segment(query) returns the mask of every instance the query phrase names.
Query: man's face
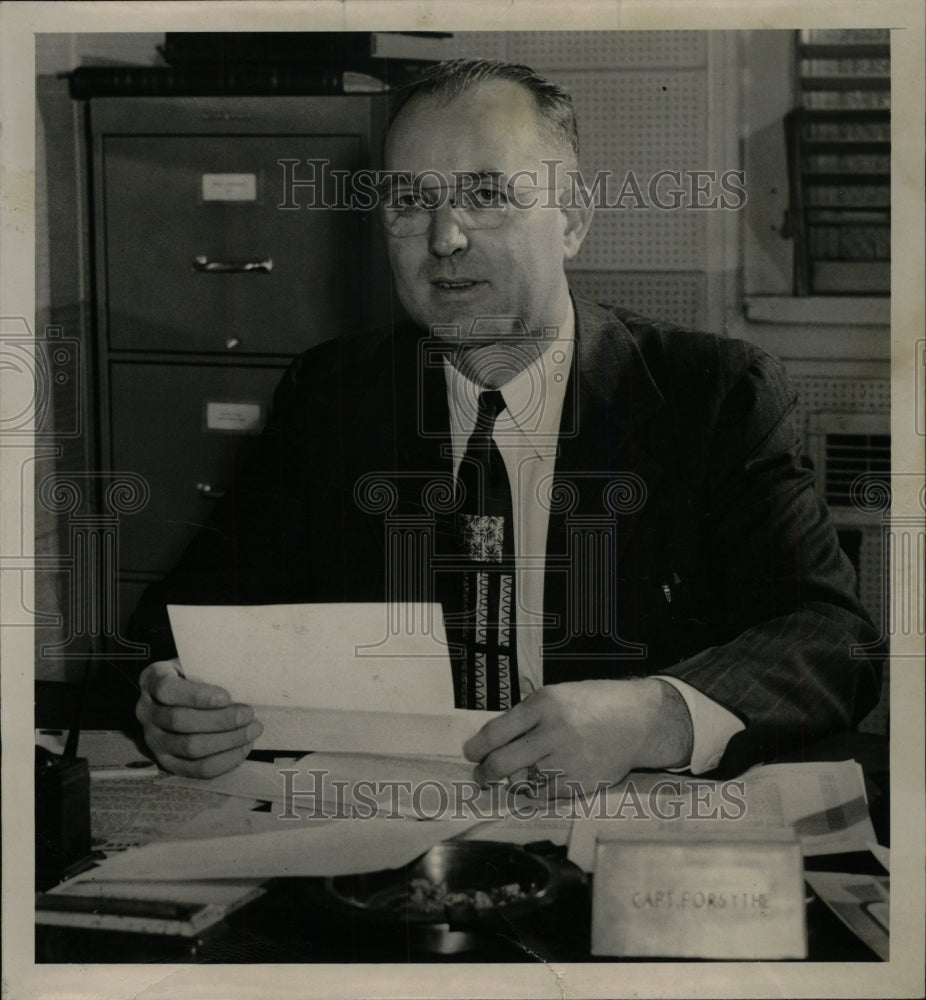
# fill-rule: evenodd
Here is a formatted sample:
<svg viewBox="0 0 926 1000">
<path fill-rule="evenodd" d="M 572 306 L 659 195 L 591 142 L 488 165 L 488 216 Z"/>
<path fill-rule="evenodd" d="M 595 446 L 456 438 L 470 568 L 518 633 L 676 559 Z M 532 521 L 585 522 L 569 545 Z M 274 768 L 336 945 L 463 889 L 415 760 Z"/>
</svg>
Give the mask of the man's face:
<svg viewBox="0 0 926 1000">
<path fill-rule="evenodd" d="M 388 236 L 389 254 L 399 297 L 413 320 L 426 329 L 437 325 L 458 327 L 464 340 L 477 319 L 488 317 L 518 317 L 535 338 L 545 327 L 561 323 L 568 310 L 568 290 L 563 268 L 564 260 L 576 253 L 585 229 L 576 240 L 569 214 L 555 205 L 556 191 L 536 190 L 529 176 L 516 181 L 520 204 L 537 201 L 533 208 L 511 208 L 498 228 L 469 228 L 448 198 L 428 214 L 427 231 L 415 236 Z M 510 178 L 519 171 L 536 171 L 537 184 L 547 188 L 551 171 L 540 161 L 560 156 L 553 142 L 538 127 L 532 94 L 519 85 L 499 80 L 479 84 L 447 103 L 431 97 L 416 98 L 401 112 L 390 131 L 386 148 L 386 169 L 408 171 L 415 177 L 429 171 L 450 181 L 461 172 L 488 173 Z M 500 341 L 524 331 L 522 326 L 510 323 L 490 325 Z"/>
</svg>

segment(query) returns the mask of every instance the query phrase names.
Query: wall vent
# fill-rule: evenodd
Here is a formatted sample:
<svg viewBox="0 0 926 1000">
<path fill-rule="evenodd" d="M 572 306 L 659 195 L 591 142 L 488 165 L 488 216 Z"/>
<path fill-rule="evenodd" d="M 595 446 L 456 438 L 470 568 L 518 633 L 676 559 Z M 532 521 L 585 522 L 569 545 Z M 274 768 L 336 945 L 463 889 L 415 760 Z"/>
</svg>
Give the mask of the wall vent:
<svg viewBox="0 0 926 1000">
<path fill-rule="evenodd" d="M 834 433 L 825 436 L 825 498 L 828 504 L 843 507 L 852 506 L 850 491 L 851 484 L 859 475 L 866 473 L 883 480 L 887 489 L 890 469 L 890 436 L 885 434 L 850 434 Z"/>
<path fill-rule="evenodd" d="M 872 515 L 860 509 L 853 499 L 852 484 L 860 476 L 883 480 L 886 492 L 890 487 L 890 422 L 888 414 L 871 414 L 819 412 L 808 415 L 807 438 L 807 451 L 816 468 L 818 492 L 823 496 L 839 523 L 868 523 Z"/>
</svg>

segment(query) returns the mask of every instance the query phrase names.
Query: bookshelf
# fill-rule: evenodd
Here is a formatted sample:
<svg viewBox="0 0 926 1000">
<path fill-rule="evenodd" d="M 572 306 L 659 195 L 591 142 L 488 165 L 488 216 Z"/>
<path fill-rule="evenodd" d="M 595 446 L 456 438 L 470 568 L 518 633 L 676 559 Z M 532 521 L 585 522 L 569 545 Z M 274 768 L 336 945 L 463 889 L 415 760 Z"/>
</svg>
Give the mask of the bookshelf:
<svg viewBox="0 0 926 1000">
<path fill-rule="evenodd" d="M 890 54 L 887 31 L 811 30 L 799 32 L 796 67 L 796 93 L 799 104 L 785 118 L 790 198 L 789 221 L 794 242 L 793 289 L 796 296 L 887 296 L 890 292 Z"/>
</svg>

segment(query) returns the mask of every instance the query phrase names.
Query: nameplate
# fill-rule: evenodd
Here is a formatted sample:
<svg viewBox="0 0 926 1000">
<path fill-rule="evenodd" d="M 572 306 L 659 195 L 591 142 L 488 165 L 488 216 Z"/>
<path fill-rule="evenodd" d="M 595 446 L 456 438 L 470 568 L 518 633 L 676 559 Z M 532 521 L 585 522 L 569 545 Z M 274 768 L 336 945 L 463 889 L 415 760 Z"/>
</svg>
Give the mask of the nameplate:
<svg viewBox="0 0 926 1000">
<path fill-rule="evenodd" d="M 206 173 L 201 176 L 201 194 L 203 202 L 211 201 L 224 202 L 255 202 L 257 198 L 257 175 L 252 173 Z"/>
<path fill-rule="evenodd" d="M 593 889 L 592 954 L 605 956 L 732 959 L 797 959 L 807 957 L 801 848 L 792 829 L 717 831 L 712 837 L 679 829 L 672 832 L 642 832 L 598 841 Z"/>
<path fill-rule="evenodd" d="M 262 430 L 264 421 L 264 412 L 261 403 L 229 401 L 214 401 L 210 400 L 206 402 L 205 421 L 207 431 L 226 431 L 234 433 L 255 434 Z"/>
</svg>

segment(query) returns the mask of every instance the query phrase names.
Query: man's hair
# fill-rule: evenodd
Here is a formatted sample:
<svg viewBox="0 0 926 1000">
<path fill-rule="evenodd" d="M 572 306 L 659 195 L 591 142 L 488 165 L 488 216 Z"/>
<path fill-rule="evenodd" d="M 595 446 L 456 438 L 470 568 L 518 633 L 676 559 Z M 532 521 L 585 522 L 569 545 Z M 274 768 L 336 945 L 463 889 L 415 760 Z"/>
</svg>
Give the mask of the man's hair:
<svg viewBox="0 0 926 1000">
<path fill-rule="evenodd" d="M 533 95 L 539 126 L 563 151 L 570 150 L 578 160 L 579 145 L 576 119 L 571 96 L 562 88 L 547 80 L 525 65 L 485 59 L 456 59 L 437 63 L 420 79 L 396 91 L 392 99 L 386 137 L 398 116 L 408 103 L 418 97 L 434 97 L 449 102 L 465 91 L 481 83 L 496 80 L 505 80 L 521 85 Z"/>
</svg>

